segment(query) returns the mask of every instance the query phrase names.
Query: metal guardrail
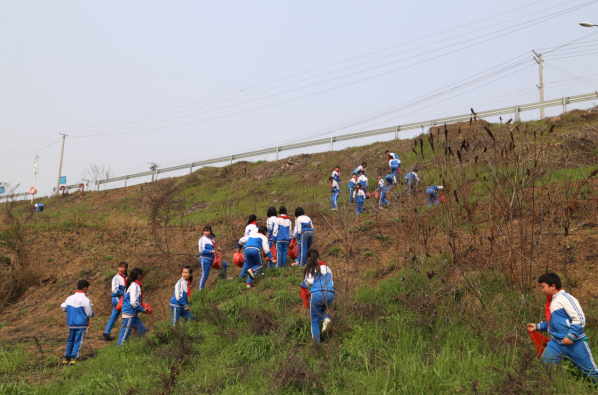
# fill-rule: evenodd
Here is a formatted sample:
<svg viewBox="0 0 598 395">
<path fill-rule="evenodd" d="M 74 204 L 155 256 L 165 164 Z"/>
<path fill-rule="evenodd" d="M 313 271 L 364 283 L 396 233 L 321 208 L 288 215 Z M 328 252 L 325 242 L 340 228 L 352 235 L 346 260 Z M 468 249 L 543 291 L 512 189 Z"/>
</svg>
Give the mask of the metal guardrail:
<svg viewBox="0 0 598 395">
<path fill-rule="evenodd" d="M 22 196 L 25 197 L 29 197 L 31 196 L 30 192 L 22 192 L 20 193 L 8 195 L 0 195 L 0 201 L 8 201 L 8 199 L 17 199 Z M 37 195 L 37 191 L 36 192 L 35 190 L 34 195 Z"/>
<path fill-rule="evenodd" d="M 107 179 L 95 181 L 98 188 L 102 184 L 124 180 L 126 185 L 127 180 L 135 178 L 154 175 L 157 181 L 158 174 L 187 169 L 192 172 L 194 167 L 198 167 L 225 162 L 232 164 L 234 160 L 269 154 L 276 154 L 277 161 L 280 152 L 321 145 L 329 144 L 332 152 L 334 142 L 344 141 L 385 134 L 394 133 L 397 140 L 399 132 L 428 126 L 433 127 L 447 123 L 452 123 L 469 121 L 471 114 L 461 115 L 400 125 L 367 131 L 314 140 L 242 153 L 181 165 Z M 563 112 L 566 112 L 567 104 L 582 102 L 598 98 L 598 92 L 539 102 L 532 103 L 479 112 L 477 114 L 477 119 L 514 113 L 516 122 L 520 122 L 520 112 L 526 111 L 563 105 Z"/>
</svg>

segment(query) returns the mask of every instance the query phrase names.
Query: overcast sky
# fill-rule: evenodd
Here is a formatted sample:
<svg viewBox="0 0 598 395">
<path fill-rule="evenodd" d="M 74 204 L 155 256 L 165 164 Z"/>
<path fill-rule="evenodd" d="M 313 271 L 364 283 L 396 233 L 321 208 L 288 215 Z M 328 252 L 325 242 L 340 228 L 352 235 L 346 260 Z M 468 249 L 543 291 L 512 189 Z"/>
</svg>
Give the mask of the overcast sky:
<svg viewBox="0 0 598 395">
<path fill-rule="evenodd" d="M 107 165 L 119 176 L 148 170 L 147 161 L 166 167 L 252 149 L 270 147 L 289 140 L 298 141 L 466 113 L 470 107 L 480 110 L 538 101 L 538 66 L 532 59 L 532 49 L 546 54 L 545 100 L 591 92 L 598 89 L 598 28 L 579 27 L 579 21 L 598 22 L 598 1 L 515 0 L 491 1 L 317 1 L 134 1 L 1 1 L 0 11 L 0 182 L 20 183 L 19 193 L 31 187 L 34 156 L 39 155 L 39 171 L 36 185 L 41 195 L 50 194 L 57 180 L 61 133 L 67 133 L 62 173 L 71 185 L 81 180 L 84 169 L 93 163 Z M 443 88 L 460 81 L 473 83 L 446 95 Z M 373 140 L 352 140 L 334 148 L 365 143 Z M 524 119 L 539 118 L 539 111 L 523 113 Z M 560 115 L 560 107 L 547 110 L 548 115 Z M 304 148 L 303 153 L 328 149 Z M 589 108 L 592 101 L 577 106 Z M 554 48 L 577 40 L 568 47 Z"/>
</svg>

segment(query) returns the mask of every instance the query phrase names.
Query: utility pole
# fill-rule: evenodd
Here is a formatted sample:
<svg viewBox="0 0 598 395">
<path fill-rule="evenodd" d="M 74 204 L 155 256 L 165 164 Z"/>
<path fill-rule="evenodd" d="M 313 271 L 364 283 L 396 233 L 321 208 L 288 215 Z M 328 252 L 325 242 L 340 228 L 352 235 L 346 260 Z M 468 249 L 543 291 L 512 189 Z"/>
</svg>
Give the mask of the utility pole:
<svg viewBox="0 0 598 395">
<path fill-rule="evenodd" d="M 36 175 L 38 171 L 37 167 L 38 157 L 37 155 L 34 160 L 33 180 L 33 184 L 32 185 L 35 191 L 35 189 Z M 31 194 L 31 202 L 33 205 L 34 195 L 34 194 Z"/>
<path fill-rule="evenodd" d="M 539 67 L 539 83 L 538 87 L 540 91 L 540 102 L 544 102 L 544 94 L 543 73 L 543 63 L 542 54 L 539 54 L 532 50 L 537 57 L 537 60 L 534 56 L 534 60 L 538 63 Z M 545 109 L 541 107 L 541 120 L 545 119 Z"/>
<path fill-rule="evenodd" d="M 62 145 L 60 158 L 57 183 L 55 196 L 59 194 L 60 182 L 62 165 L 63 159 L 64 147 L 66 134 L 60 134 L 63 136 L 62 139 Z"/>
</svg>

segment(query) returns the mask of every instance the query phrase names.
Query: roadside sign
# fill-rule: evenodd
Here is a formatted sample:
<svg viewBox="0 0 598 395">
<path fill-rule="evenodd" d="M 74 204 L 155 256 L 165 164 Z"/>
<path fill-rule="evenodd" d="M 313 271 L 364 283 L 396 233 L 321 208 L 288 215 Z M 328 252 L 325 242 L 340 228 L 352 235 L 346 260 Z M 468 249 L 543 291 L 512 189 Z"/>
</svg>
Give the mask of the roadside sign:
<svg viewBox="0 0 598 395">
<path fill-rule="evenodd" d="M 0 187 L 0 194 L 3 194 L 5 192 L 4 187 Z"/>
<path fill-rule="evenodd" d="M 58 183 L 62 184 L 66 184 L 66 176 L 62 176 L 61 178 L 60 176 L 60 182 Z"/>
</svg>

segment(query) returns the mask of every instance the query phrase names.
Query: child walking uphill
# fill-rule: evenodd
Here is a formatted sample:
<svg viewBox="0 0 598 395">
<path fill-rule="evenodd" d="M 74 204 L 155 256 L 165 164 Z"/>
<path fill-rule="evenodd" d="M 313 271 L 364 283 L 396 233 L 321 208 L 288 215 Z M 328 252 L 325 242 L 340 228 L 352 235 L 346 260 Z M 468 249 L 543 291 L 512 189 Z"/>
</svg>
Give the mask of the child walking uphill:
<svg viewBox="0 0 598 395">
<path fill-rule="evenodd" d="M 361 187 L 365 193 L 367 193 L 368 187 L 368 179 L 365 173 L 365 171 L 361 171 L 359 176 L 358 181 L 361 185 Z"/>
<path fill-rule="evenodd" d="M 279 217 L 276 219 L 273 232 L 273 238 L 276 244 L 277 260 L 277 267 L 282 267 L 286 266 L 289 244 L 291 240 L 291 230 L 292 224 L 290 219 L 287 214 L 287 209 L 284 205 L 279 208 Z"/>
<path fill-rule="evenodd" d="M 313 240 L 314 227 L 313 226 L 312 221 L 309 217 L 305 215 L 303 208 L 299 207 L 295 211 L 295 224 L 293 236 L 298 242 L 299 255 L 296 262 L 293 263 L 292 266 L 305 265 L 307 261 L 307 253 L 311 247 Z"/>
<path fill-rule="evenodd" d="M 118 266 L 118 273 L 113 277 L 111 287 L 112 292 L 111 295 L 113 307 L 111 316 L 108 322 L 105 330 L 103 335 L 103 339 L 107 341 L 111 341 L 113 339 L 110 335 L 113 328 L 116 322 L 119 317 L 121 312 L 115 309 L 120 299 L 124 294 L 126 288 L 127 282 L 126 283 L 127 277 L 128 262 L 121 262 Z"/>
<path fill-rule="evenodd" d="M 382 209 L 384 205 L 388 205 L 389 203 L 386 199 L 386 195 L 388 191 L 388 189 L 386 186 L 385 179 L 380 175 L 378 175 L 377 191 L 379 192 L 379 208 Z"/>
<path fill-rule="evenodd" d="M 174 290 L 174 294 L 170 301 L 170 305 L 172 314 L 172 326 L 175 326 L 181 317 L 187 321 L 192 320 L 193 316 L 190 312 L 189 303 L 189 299 L 191 296 L 191 292 L 192 270 L 191 266 L 185 266 L 182 271 L 181 278 L 176 284 Z"/>
<path fill-rule="evenodd" d="M 338 210 L 338 206 L 337 201 L 340 194 L 340 188 L 339 184 L 333 177 L 329 177 L 329 180 L 331 184 L 331 199 L 332 211 L 336 211 Z"/>
<path fill-rule="evenodd" d="M 357 183 L 356 188 L 353 193 L 353 198 L 355 199 L 356 209 L 356 214 L 360 214 L 364 212 L 364 204 L 366 197 L 365 193 L 361 187 L 361 183 Z"/>
<path fill-rule="evenodd" d="M 255 280 L 256 276 L 260 274 L 263 267 L 262 258 L 262 251 L 264 251 L 268 258 L 275 264 L 277 263 L 269 249 L 268 241 L 266 236 L 267 228 L 263 225 L 259 228 L 257 233 L 253 233 L 240 239 L 238 246 L 238 252 L 245 246 L 245 263 L 241 270 L 240 278 L 247 277 L 247 288 L 251 288 L 251 284 Z"/>
<path fill-rule="evenodd" d="M 91 284 L 85 279 L 77 281 L 77 290 L 75 294 L 68 297 L 61 305 L 61 310 L 67 313 L 67 324 L 69 328 L 69 336 L 67 342 L 65 355 L 62 362 L 63 366 L 70 365 L 75 365 L 78 360 L 80 351 L 90 319 L 94 316 L 90 301 L 86 295 Z"/>
<path fill-rule="evenodd" d="M 139 336 L 143 336 L 147 330 L 138 316 L 139 313 L 147 314 L 148 313 L 143 306 L 141 286 L 142 288 L 143 273 L 143 269 L 139 268 L 134 268 L 127 279 L 127 288 L 124 295 L 122 311 L 123 319 L 121 331 L 117 345 L 118 346 L 122 345 L 127 340 L 131 334 L 131 331 L 136 330 L 139 334 Z"/>
<path fill-rule="evenodd" d="M 340 184 L 341 180 L 340 173 L 340 166 L 335 166 L 334 170 L 332 173 L 331 177 Z"/>
<path fill-rule="evenodd" d="M 248 217 L 248 221 L 246 226 L 245 229 L 244 236 L 248 236 L 251 233 L 257 231 L 258 227 L 256 224 L 257 219 L 256 215 L 253 214 Z"/>
<path fill-rule="evenodd" d="M 318 251 L 314 249 L 310 249 L 308 253 L 308 261 L 304 271 L 305 278 L 300 287 L 305 306 L 310 310 L 312 339 L 317 343 L 320 343 L 320 322 L 323 322 L 322 334 L 326 332 L 332 327 L 332 322 L 326 311 L 332 303 L 334 299 L 334 289 L 332 275 L 330 270 L 325 263 L 319 260 L 319 255 Z"/>
<path fill-rule="evenodd" d="M 269 247 L 272 248 L 274 244 L 275 240 L 273 238 L 273 233 L 275 222 L 277 218 L 277 211 L 275 207 L 270 207 L 267 212 L 267 219 L 266 223 L 267 229 L 267 235 L 269 242 Z"/>
<path fill-rule="evenodd" d="M 552 336 L 541 357 L 542 361 L 548 365 L 559 365 L 563 357 L 568 358 L 587 376 L 594 382 L 598 382 L 598 368 L 593 358 L 587 336 L 585 335 L 584 328 L 586 321 L 583 311 L 577 299 L 561 289 L 561 279 L 555 273 L 544 273 L 538 280 L 542 291 L 547 298 L 545 311 L 546 315 L 546 321 L 538 324 L 527 324 L 528 332 L 539 331 L 549 332 Z"/>
<path fill-rule="evenodd" d="M 204 226 L 202 231 L 203 235 L 198 242 L 200 255 L 199 262 L 202 272 L 199 284 L 199 291 L 203 290 L 207 281 L 216 253 L 218 252 L 214 240 L 215 236 L 211 226 Z M 226 262 L 222 261 L 223 266 L 222 269 L 226 272 Z"/>
<path fill-rule="evenodd" d="M 348 187 L 349 195 L 349 203 L 353 203 L 353 201 L 354 189 L 355 189 L 358 182 L 358 179 L 357 174 L 353 173 L 352 176 L 351 180 Z"/>
<path fill-rule="evenodd" d="M 399 156 L 397 154 L 393 153 L 386 149 L 385 153 L 387 157 L 388 162 L 392 172 L 395 178 L 395 181 L 398 180 L 398 175 L 400 171 L 400 167 L 401 163 Z"/>
</svg>

